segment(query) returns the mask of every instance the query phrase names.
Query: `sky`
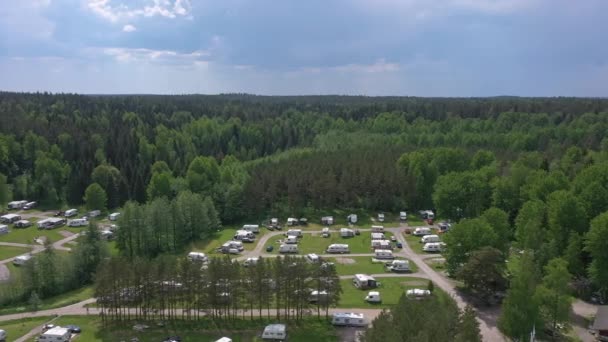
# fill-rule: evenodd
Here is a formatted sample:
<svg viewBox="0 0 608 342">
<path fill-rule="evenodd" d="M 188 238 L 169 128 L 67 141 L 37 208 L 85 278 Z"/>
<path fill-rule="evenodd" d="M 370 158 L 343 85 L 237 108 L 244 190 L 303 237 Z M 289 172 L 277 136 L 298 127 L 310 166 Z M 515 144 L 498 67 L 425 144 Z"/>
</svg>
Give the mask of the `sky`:
<svg viewBox="0 0 608 342">
<path fill-rule="evenodd" d="M 608 1 L 604 0 L 0 0 L 0 90 L 67 92 L 98 94 L 189 94 L 246 93 L 270 95 L 306 95 L 325 94 L 431 96 L 608 96 Z"/>
</svg>

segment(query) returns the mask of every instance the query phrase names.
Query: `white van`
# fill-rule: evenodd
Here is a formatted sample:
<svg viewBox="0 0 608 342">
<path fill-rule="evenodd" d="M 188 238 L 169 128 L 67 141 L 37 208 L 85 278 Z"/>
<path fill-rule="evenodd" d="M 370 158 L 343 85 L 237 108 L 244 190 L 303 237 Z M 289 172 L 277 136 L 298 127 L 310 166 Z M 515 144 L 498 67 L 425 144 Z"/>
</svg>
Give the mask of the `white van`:
<svg viewBox="0 0 608 342">
<path fill-rule="evenodd" d="M 245 230 L 254 233 L 259 233 L 259 225 L 245 224 L 247 225 L 243 225 L 242 230 Z"/>
<path fill-rule="evenodd" d="M 437 242 L 433 242 L 431 243 L 426 243 L 423 247 L 423 251 L 426 252 L 430 253 L 437 252 L 441 252 L 442 250 L 442 244 Z"/>
<path fill-rule="evenodd" d="M 393 272 L 410 272 L 409 261 L 405 260 L 394 260 L 386 264 L 387 269 Z"/>
<path fill-rule="evenodd" d="M 205 253 L 197 252 L 190 252 L 187 257 L 190 261 L 198 261 L 207 262 L 208 260 L 208 258 L 206 254 Z"/>
<path fill-rule="evenodd" d="M 330 244 L 327 248 L 326 252 L 329 253 L 339 253 L 341 254 L 350 252 L 348 244 Z"/>
<path fill-rule="evenodd" d="M 371 231 L 374 233 L 384 233 L 384 226 L 378 225 L 372 225 L 371 227 Z"/>
<path fill-rule="evenodd" d="M 400 212 L 400 216 L 399 216 L 401 221 L 406 221 L 407 219 L 407 212 L 403 211 Z"/>
<path fill-rule="evenodd" d="M 78 210 L 76 209 L 69 209 L 65 211 L 64 214 L 65 217 L 72 217 L 77 215 L 78 214 Z"/>
<path fill-rule="evenodd" d="M 376 249 L 374 253 L 374 257 L 377 259 L 395 259 L 391 250 Z"/>
<path fill-rule="evenodd" d="M 73 219 L 68 221 L 68 226 L 71 227 L 76 227 L 87 226 L 88 224 L 88 223 L 87 219 L 82 218 L 80 219 Z"/>
<path fill-rule="evenodd" d="M 287 244 L 297 244 L 298 242 L 298 237 L 296 236 L 290 235 L 292 236 L 287 236 L 285 240 L 283 241 Z"/>
<path fill-rule="evenodd" d="M 440 239 L 438 235 L 426 235 L 422 237 L 420 242 L 423 243 L 431 243 L 440 242 Z"/>
<path fill-rule="evenodd" d="M 301 237 L 302 235 L 302 230 L 300 229 L 289 229 L 285 234 L 285 236 L 290 236 Z"/>
<path fill-rule="evenodd" d="M 279 253 L 298 253 L 298 246 L 293 244 L 281 244 L 279 248 Z"/>
<path fill-rule="evenodd" d="M 111 213 L 108 217 L 109 220 L 112 221 L 116 221 L 121 214 L 118 212 L 114 212 L 116 213 Z"/>
<path fill-rule="evenodd" d="M 431 233 L 431 229 L 428 227 L 417 227 L 412 234 L 415 236 L 421 236 L 430 235 Z"/>
<path fill-rule="evenodd" d="M 332 325 L 339 326 L 347 326 L 364 327 L 368 325 L 363 314 L 361 313 L 334 313 L 332 317 Z"/>
<path fill-rule="evenodd" d="M 365 296 L 365 301 L 369 303 L 380 303 L 382 302 L 380 293 L 376 291 L 370 291 L 366 297 Z"/>
<path fill-rule="evenodd" d="M 326 238 L 330 237 L 330 231 L 328 227 L 324 227 L 322 230 L 322 237 Z"/>
</svg>

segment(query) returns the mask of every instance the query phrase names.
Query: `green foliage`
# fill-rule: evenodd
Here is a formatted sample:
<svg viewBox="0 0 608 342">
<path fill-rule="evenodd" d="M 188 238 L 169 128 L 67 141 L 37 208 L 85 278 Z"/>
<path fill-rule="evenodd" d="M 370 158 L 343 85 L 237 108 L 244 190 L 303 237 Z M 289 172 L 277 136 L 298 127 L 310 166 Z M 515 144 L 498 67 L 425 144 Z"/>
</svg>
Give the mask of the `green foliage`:
<svg viewBox="0 0 608 342">
<path fill-rule="evenodd" d="M 493 229 L 496 234 L 497 238 L 496 246 L 500 249 L 500 251 L 506 254 L 509 249 L 511 239 L 513 235 L 512 227 L 509 222 L 508 214 L 504 211 L 500 209 L 492 207 L 485 211 L 481 216 L 484 219 L 488 222 Z"/>
<path fill-rule="evenodd" d="M 7 177 L 4 175 L 0 173 L 0 207 L 5 208 L 8 202 L 9 202 L 10 196 L 10 191 L 8 187 L 7 181 Z"/>
<path fill-rule="evenodd" d="M 41 304 L 41 301 L 36 291 L 32 291 L 30 296 L 28 300 L 28 305 L 31 311 L 37 311 Z"/>
<path fill-rule="evenodd" d="M 568 322 L 571 308 L 571 303 L 569 295 L 569 286 L 572 279 L 571 275 L 568 271 L 568 265 L 566 261 L 560 258 L 556 258 L 549 261 L 544 270 L 545 274 L 542 281 L 542 284 L 537 287 L 536 292 L 537 301 L 540 305 L 540 314 L 545 322 L 550 323 L 552 331 L 557 331 L 557 324 Z"/>
<path fill-rule="evenodd" d="M 201 156 L 194 159 L 190 164 L 186 175 L 191 191 L 195 193 L 199 193 L 205 195 L 213 195 L 214 185 L 220 181 L 220 174 L 219 167 L 216 160 L 211 157 L 203 157 Z"/>
<path fill-rule="evenodd" d="M 473 293 L 485 302 L 490 303 L 492 296 L 506 288 L 505 267 L 505 261 L 501 251 L 491 247 L 484 247 L 471 253 L 466 263 L 456 272 L 456 277 L 463 280 L 465 286 Z"/>
<path fill-rule="evenodd" d="M 497 247 L 497 234 L 488 222 L 484 219 L 480 218 L 474 219 L 465 219 L 455 225 L 452 228 L 449 233 L 444 236 L 444 241 L 447 245 L 444 255 L 446 259 L 446 268 L 449 274 L 453 275 L 457 273 L 460 268 L 466 263 L 473 252 L 487 246 L 492 247 Z"/>
<path fill-rule="evenodd" d="M 472 172 L 469 171 L 465 172 L 455 172 L 440 176 L 434 186 L 433 201 L 438 211 L 447 217 L 457 219 L 465 217 L 477 217 L 487 208 L 490 202 L 491 190 L 487 177 L 482 171 Z"/>
<path fill-rule="evenodd" d="M 85 198 L 84 198 L 86 205 L 87 210 L 98 210 L 105 211 L 107 207 L 107 201 L 108 201 L 106 193 L 102 187 L 98 183 L 94 183 L 89 185 L 85 191 Z"/>
<path fill-rule="evenodd" d="M 535 249 L 542 244 L 546 231 L 544 221 L 545 223 L 545 215 L 546 211 L 544 203 L 538 200 L 533 200 L 524 203 L 515 221 L 515 235 L 519 249 Z"/>
<path fill-rule="evenodd" d="M 591 255 L 592 260 L 589 266 L 589 275 L 592 281 L 602 292 L 605 299 L 608 292 L 608 213 L 603 213 L 591 221 L 591 227 L 585 238 L 585 250 Z"/>
<path fill-rule="evenodd" d="M 583 203 L 576 197 L 572 194 L 563 190 L 557 191 L 549 195 L 547 201 L 547 213 L 549 229 L 552 238 L 558 251 L 565 250 L 568 244 L 568 239 L 571 233 L 583 234 L 588 228 L 588 224 L 587 217 Z"/>
<path fill-rule="evenodd" d="M 479 328 L 479 324 L 475 311 L 470 305 L 466 305 L 465 310 L 460 314 L 458 325 L 456 336 L 455 334 L 453 341 L 458 342 L 482 342 L 481 333 Z"/>
</svg>

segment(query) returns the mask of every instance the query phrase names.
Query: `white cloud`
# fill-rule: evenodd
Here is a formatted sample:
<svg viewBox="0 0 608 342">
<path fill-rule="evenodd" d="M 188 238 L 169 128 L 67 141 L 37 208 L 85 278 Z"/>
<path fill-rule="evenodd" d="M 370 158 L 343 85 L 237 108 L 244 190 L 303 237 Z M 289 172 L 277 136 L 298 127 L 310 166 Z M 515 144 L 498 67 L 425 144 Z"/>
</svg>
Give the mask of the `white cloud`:
<svg viewBox="0 0 608 342">
<path fill-rule="evenodd" d="M 139 17 L 150 17 L 159 16 L 169 18 L 175 18 L 179 16 L 183 17 L 188 15 L 191 10 L 190 0 L 145 0 L 146 5 L 136 8 L 132 8 L 122 3 L 114 4 L 114 0 L 87 0 L 88 8 L 97 15 L 109 21 L 114 22 L 127 19 Z"/>
<path fill-rule="evenodd" d="M 123 27 L 122 31 L 127 32 L 133 32 L 137 30 L 138 29 L 134 26 L 130 24 L 128 24 L 124 26 Z"/>
<path fill-rule="evenodd" d="M 124 48 L 112 47 L 110 48 L 102 48 L 101 50 L 105 55 L 113 57 L 116 60 L 120 62 L 144 62 L 162 64 L 185 65 L 206 66 L 208 62 L 203 58 L 209 56 L 209 52 L 201 50 L 197 50 L 189 53 L 185 53 L 169 50 L 157 50 L 142 48 Z M 100 51 L 97 48 L 95 52 Z"/>
<path fill-rule="evenodd" d="M 376 73 L 392 72 L 400 70 L 399 64 L 393 63 L 388 63 L 383 59 L 378 59 L 375 63 L 371 64 L 349 64 L 340 66 L 332 67 L 330 69 L 341 72 L 353 72 Z"/>
</svg>

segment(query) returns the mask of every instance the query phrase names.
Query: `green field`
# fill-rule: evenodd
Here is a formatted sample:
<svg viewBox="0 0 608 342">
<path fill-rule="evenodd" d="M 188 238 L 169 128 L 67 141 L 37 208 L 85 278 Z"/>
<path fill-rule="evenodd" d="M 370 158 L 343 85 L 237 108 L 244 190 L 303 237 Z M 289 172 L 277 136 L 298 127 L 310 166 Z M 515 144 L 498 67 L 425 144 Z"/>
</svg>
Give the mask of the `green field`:
<svg viewBox="0 0 608 342">
<path fill-rule="evenodd" d="M 203 252 L 209 254 L 221 254 L 214 251 L 224 243 L 232 239 L 238 229 L 236 228 L 226 228 L 216 233 L 211 238 L 204 240 L 199 241 L 192 243 L 191 247 L 191 251 L 198 251 Z M 268 230 L 264 228 L 260 228 L 260 233 L 256 235 L 256 242 L 252 243 L 243 243 L 245 250 L 253 250 L 257 244 L 260 238 L 266 234 Z"/>
<path fill-rule="evenodd" d="M 0 235 L 0 242 L 9 242 L 27 244 L 35 244 L 34 239 L 40 236 L 45 236 L 53 241 L 57 241 L 65 238 L 58 231 L 68 227 L 61 227 L 57 229 L 51 230 L 39 230 L 34 225 L 27 228 L 21 228 L 17 229 L 11 226 L 9 234 Z"/>
<path fill-rule="evenodd" d="M 11 258 L 20 255 L 25 254 L 31 251 L 31 248 L 18 247 L 8 246 L 0 246 L 0 260 L 3 260 Z"/>
<path fill-rule="evenodd" d="M 8 338 L 7 341 L 13 341 L 29 332 L 33 329 L 44 324 L 52 319 L 52 317 L 40 317 L 26 318 L 22 319 L 3 322 L 0 322 L 0 329 L 5 330 Z"/>
<path fill-rule="evenodd" d="M 338 307 L 345 308 L 363 308 L 386 307 L 396 304 L 401 296 L 407 289 L 418 288 L 427 289 L 428 280 L 420 278 L 410 277 L 405 276 L 396 278 L 381 277 L 375 278 L 380 284 L 378 288 L 371 291 L 379 291 L 382 299 L 382 304 L 373 304 L 367 303 L 364 299 L 367 294 L 370 290 L 361 290 L 355 287 L 352 283 L 352 279 L 343 279 L 340 281 L 343 291 Z"/>
<path fill-rule="evenodd" d="M 128 341 L 135 337 L 142 341 L 161 341 L 168 336 L 180 336 L 183 341 L 195 341 L 199 342 L 214 341 L 223 336 L 230 337 L 236 342 L 263 341 L 255 335 L 260 335 L 265 325 L 271 323 L 278 323 L 274 320 L 262 321 L 253 321 L 239 319 L 235 321 L 215 322 L 208 320 L 202 320 L 198 322 L 169 322 L 163 327 L 158 327 L 156 322 L 138 322 L 144 323 L 150 327 L 145 332 L 135 332 L 132 328 L 133 324 L 102 326 L 100 318 L 96 316 L 64 316 L 53 322 L 59 325 L 75 324 L 82 328 L 82 332 L 75 341 L 84 342 L 111 341 Z M 305 320 L 298 325 L 289 323 L 288 328 L 289 341 L 302 342 L 312 341 L 319 342 L 331 342 L 338 341 L 335 329 L 328 323 L 323 320 L 319 321 L 315 317 Z"/>
<path fill-rule="evenodd" d="M 326 254 L 327 247 L 331 244 L 349 244 L 350 253 L 355 254 L 372 253 L 371 246 L 371 236 L 369 231 L 361 232 L 361 235 L 348 238 L 341 238 L 338 231 L 333 231 L 332 229 L 330 238 L 325 238 L 321 237 L 321 233 L 305 233 L 299 240 L 298 246 L 299 254 L 306 254 L 311 253 L 322 254 Z M 285 239 L 285 235 L 280 235 L 270 239 L 267 244 L 275 246 L 275 252 L 277 252 L 280 244 L 279 241 Z M 387 239 L 391 239 L 392 233 L 385 233 Z"/>
<path fill-rule="evenodd" d="M 384 266 L 384 262 L 378 263 L 372 263 L 372 257 L 350 257 L 346 255 L 342 257 L 338 257 L 341 259 L 346 259 L 346 261 L 354 260 L 356 263 L 348 263 L 340 262 L 336 261 L 337 258 L 324 258 L 327 260 L 335 263 L 338 275 L 352 275 L 360 273 L 367 274 L 372 274 L 389 273 Z M 410 268 L 412 272 L 417 272 L 418 268 L 414 262 L 410 261 Z M 400 258 L 396 258 L 396 260 L 404 260 L 406 259 Z"/>
</svg>

